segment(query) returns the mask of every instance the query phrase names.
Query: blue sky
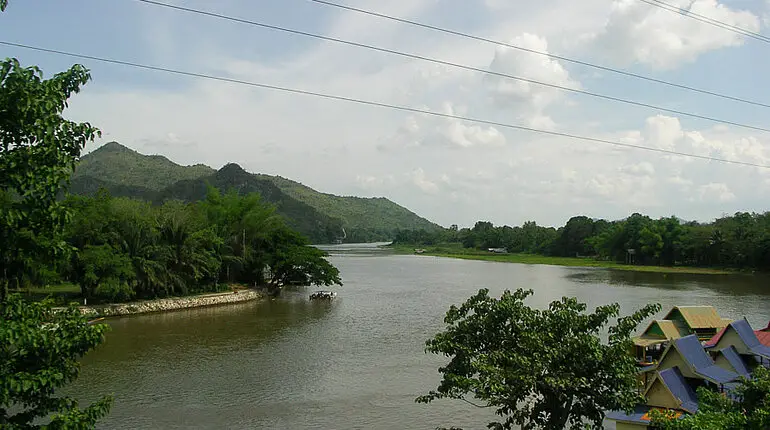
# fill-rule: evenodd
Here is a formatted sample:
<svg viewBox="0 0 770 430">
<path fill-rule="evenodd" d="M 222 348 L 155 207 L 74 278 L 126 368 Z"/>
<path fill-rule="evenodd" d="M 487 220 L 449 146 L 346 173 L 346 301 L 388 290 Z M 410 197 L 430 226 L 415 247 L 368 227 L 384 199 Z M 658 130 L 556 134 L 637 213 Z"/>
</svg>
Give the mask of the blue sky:
<svg viewBox="0 0 770 430">
<path fill-rule="evenodd" d="M 317 99 L 3 47 L 1 55 L 41 66 L 49 75 L 79 61 L 92 69 L 93 81 L 73 99 L 67 116 L 99 125 L 105 135 L 94 147 L 114 139 L 141 152 L 162 154 L 181 164 L 205 163 L 217 168 L 234 161 L 248 170 L 291 177 L 321 191 L 347 195 L 386 196 L 439 223 L 469 225 L 479 218 L 514 225 L 530 219 L 546 225 L 560 224 L 574 214 L 620 219 L 634 211 L 704 220 L 740 210 L 767 211 L 770 171 L 660 155 L 452 120 Z M 770 165 L 770 134 L 600 100 L 404 58 L 162 8 L 131 0 L 58 2 L 39 0 L 11 1 L 0 26 L 0 40 L 432 110 L 703 155 Z M 633 0 L 545 0 L 538 2 L 491 0 L 347 0 L 355 6 L 748 99 L 770 103 L 770 91 L 764 81 L 770 69 L 770 45 Z M 177 0 L 175 4 L 403 51 L 476 67 L 748 124 L 770 127 L 770 110 L 649 83 L 480 42 L 419 29 L 302 0 L 227 1 Z M 706 16 L 766 34 L 770 5 L 766 0 L 669 0 Z"/>
</svg>

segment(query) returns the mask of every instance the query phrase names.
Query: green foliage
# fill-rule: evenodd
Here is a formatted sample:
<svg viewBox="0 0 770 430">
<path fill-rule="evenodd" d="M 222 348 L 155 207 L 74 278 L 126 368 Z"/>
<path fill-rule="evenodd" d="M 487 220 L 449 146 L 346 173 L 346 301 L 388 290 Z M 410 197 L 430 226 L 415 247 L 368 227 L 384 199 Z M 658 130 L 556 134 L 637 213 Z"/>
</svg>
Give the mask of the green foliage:
<svg viewBox="0 0 770 430">
<path fill-rule="evenodd" d="M 258 192 L 265 201 L 274 205 L 279 215 L 283 217 L 289 226 L 310 238 L 313 243 L 330 243 L 343 238 L 347 242 L 367 242 L 392 239 L 397 230 L 410 230 L 423 229 L 436 232 L 440 227 L 418 216 L 404 208 L 384 198 L 372 198 L 342 197 L 321 193 L 293 181 L 276 176 L 250 174 L 235 164 L 229 164 L 217 171 L 205 166 L 180 166 L 163 157 L 142 155 L 115 142 L 111 142 L 83 157 L 73 176 L 71 193 L 83 195 L 93 195 L 101 188 L 107 189 L 113 196 L 137 198 L 159 204 L 165 201 L 177 199 L 187 202 L 195 202 L 205 199 L 208 186 L 225 190 L 234 188 L 242 195 Z"/>
<path fill-rule="evenodd" d="M 397 231 L 401 230 L 412 231 L 423 230 L 431 232 L 439 231 L 441 227 L 384 198 L 365 198 L 349 196 L 339 196 L 319 192 L 297 182 L 278 176 L 259 175 L 271 181 L 284 192 L 294 198 L 309 205 L 324 214 L 342 220 L 347 236 L 348 242 L 369 242 L 379 240 L 390 240 Z"/>
<path fill-rule="evenodd" d="M 93 152 L 82 157 L 73 175 L 73 182 L 85 178 L 109 178 L 110 182 L 130 187 L 138 187 L 155 191 L 159 191 L 180 181 L 197 179 L 212 175 L 216 171 L 205 165 L 183 166 L 174 163 L 163 156 L 155 155 L 148 156 L 140 154 L 115 142 L 109 142 Z"/>
<path fill-rule="evenodd" d="M 158 206 L 128 198 L 112 198 L 103 190 L 92 197 L 72 196 L 64 202 L 73 212 L 72 222 L 68 225 L 65 236 L 69 244 L 77 251 L 61 275 L 81 285 L 83 296 L 101 301 L 126 301 L 135 298 L 155 298 L 218 290 L 220 282 L 265 286 L 276 289 L 286 284 L 321 285 L 341 284 L 338 270 L 329 263 L 324 252 L 308 245 L 307 239 L 290 228 L 276 212 L 275 207 L 262 201 L 259 194 L 240 195 L 234 190 L 222 195 L 216 188 L 209 187 L 205 200 L 195 203 L 172 200 Z"/>
<path fill-rule="evenodd" d="M 720 218 L 711 223 L 683 222 L 673 216 L 654 220 L 649 217 L 636 213 L 625 219 L 618 221 L 594 220 L 584 216 L 572 217 L 564 227 L 557 229 L 538 226 L 533 222 L 527 222 L 520 227 L 494 226 L 489 222 L 479 221 L 470 229 L 453 230 L 449 229 L 437 232 L 419 231 L 405 231 L 397 233 L 394 243 L 406 245 L 431 245 L 458 243 L 469 249 L 506 248 L 511 253 L 533 253 L 550 256 L 591 257 L 599 260 L 638 265 L 717 267 L 735 269 L 770 270 L 770 212 L 760 214 L 739 212 L 734 215 Z"/>
<path fill-rule="evenodd" d="M 0 428 L 17 429 L 47 428 L 52 429 L 84 429 L 93 428 L 96 421 L 108 413 L 112 399 L 108 396 L 81 410 L 75 400 L 67 397 L 55 397 L 55 391 L 77 378 L 79 371 L 78 360 L 88 351 L 101 343 L 108 325 L 90 325 L 75 306 L 62 309 L 54 309 L 51 302 L 27 303 L 15 294 L 7 297 L 5 301 L 0 303 L 0 316 L 3 322 L 0 326 Z M 49 425 L 40 425 L 39 421 L 53 415 Z"/>
<path fill-rule="evenodd" d="M 655 427 L 664 430 L 767 430 L 770 426 L 770 369 L 760 366 L 755 369 L 751 378 L 741 378 L 741 384 L 735 390 L 735 399 L 729 398 L 723 394 L 711 391 L 704 387 L 699 387 L 697 391 L 699 406 L 698 412 L 692 415 L 688 415 L 681 419 L 672 419 L 668 414 L 658 411 L 652 412 L 652 422 Z"/>
<path fill-rule="evenodd" d="M 600 333 L 619 312 L 618 304 L 597 307 L 594 313 L 585 313 L 586 305 L 571 297 L 552 302 L 547 310 L 536 310 L 525 305 L 524 300 L 532 294 L 531 290 L 506 291 L 500 299 L 490 298 L 485 288 L 459 306 L 451 306 L 445 317 L 446 329 L 428 341 L 426 351 L 451 357 L 450 362 L 438 370 L 444 376 L 437 389 L 416 400 L 425 403 L 442 398 L 465 399 L 469 395 L 494 409 L 504 420 L 488 424 L 488 428 L 509 429 L 519 425 L 524 429 L 562 429 L 569 425 L 573 429 L 584 428 L 587 421 L 591 428 L 601 429 L 605 410 L 630 410 L 641 400 L 637 388 L 635 360 L 628 353 L 631 343 L 630 336 L 640 322 L 660 310 L 660 305 L 649 305 L 627 317 L 619 318 L 617 324 L 609 327 L 609 340 L 605 343 L 600 338 Z"/>
<path fill-rule="evenodd" d="M 45 80 L 40 69 L 34 66 L 24 67 L 15 59 L 6 59 L 0 65 L 0 301 L 7 292 L 9 282 L 19 286 L 35 269 L 36 261 L 56 256 L 69 251 L 58 235 L 68 216 L 66 208 L 57 201 L 60 186 L 68 180 L 83 147 L 98 135 L 99 131 L 87 123 L 76 123 L 63 118 L 62 113 L 70 96 L 90 79 L 88 70 L 79 65 Z"/>
</svg>

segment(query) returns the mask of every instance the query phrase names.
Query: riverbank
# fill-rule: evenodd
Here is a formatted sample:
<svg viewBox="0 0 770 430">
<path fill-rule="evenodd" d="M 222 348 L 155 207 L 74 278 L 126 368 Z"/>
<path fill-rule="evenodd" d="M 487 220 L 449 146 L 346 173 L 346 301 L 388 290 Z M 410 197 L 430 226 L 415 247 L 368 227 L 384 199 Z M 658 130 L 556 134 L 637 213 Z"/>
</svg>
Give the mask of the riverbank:
<svg viewBox="0 0 770 430">
<path fill-rule="evenodd" d="M 215 293 L 192 296 L 176 297 L 141 301 L 89 306 L 80 306 L 81 313 L 96 318 L 121 316 L 170 311 L 243 302 L 261 299 L 265 297 L 265 292 L 252 289 L 247 289 Z"/>
<path fill-rule="evenodd" d="M 603 261 L 590 258 L 556 257 L 533 254 L 497 254 L 479 250 L 462 248 L 461 246 L 445 245 L 419 247 L 404 245 L 389 245 L 384 247 L 400 254 L 414 254 L 416 249 L 424 250 L 421 255 L 449 258 L 527 264 L 566 266 L 575 267 L 595 267 L 627 271 L 662 273 L 725 275 L 737 272 L 722 269 L 679 266 L 672 267 L 666 266 L 646 266 L 621 264 L 611 261 Z"/>
</svg>

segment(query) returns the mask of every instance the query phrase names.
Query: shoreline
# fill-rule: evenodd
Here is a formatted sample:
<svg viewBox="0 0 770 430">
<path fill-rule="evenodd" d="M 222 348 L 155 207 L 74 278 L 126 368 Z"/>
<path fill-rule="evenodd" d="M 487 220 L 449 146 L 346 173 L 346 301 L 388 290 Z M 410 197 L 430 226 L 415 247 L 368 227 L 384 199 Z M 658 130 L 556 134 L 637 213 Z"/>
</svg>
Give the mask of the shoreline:
<svg viewBox="0 0 770 430">
<path fill-rule="evenodd" d="M 81 313 L 93 318 L 103 318 L 154 313 L 230 304 L 263 299 L 265 296 L 265 292 L 254 289 L 231 291 L 219 293 L 211 293 L 193 296 L 187 296 L 166 298 L 120 303 L 105 304 L 89 306 L 85 305 L 77 306 Z"/>
<path fill-rule="evenodd" d="M 464 252 L 458 248 L 443 246 L 427 246 L 422 248 L 413 246 L 397 245 L 383 246 L 383 249 L 390 249 L 399 254 L 409 254 L 458 259 L 534 265 L 551 265 L 569 267 L 600 268 L 612 270 L 668 274 L 720 275 L 739 274 L 743 272 L 712 268 L 681 266 L 670 267 L 666 266 L 650 266 L 622 264 L 611 261 L 604 261 L 587 258 L 565 257 L 556 257 L 533 254 L 497 254 L 474 250 Z M 424 253 L 416 254 L 414 249 L 424 249 Z"/>
</svg>

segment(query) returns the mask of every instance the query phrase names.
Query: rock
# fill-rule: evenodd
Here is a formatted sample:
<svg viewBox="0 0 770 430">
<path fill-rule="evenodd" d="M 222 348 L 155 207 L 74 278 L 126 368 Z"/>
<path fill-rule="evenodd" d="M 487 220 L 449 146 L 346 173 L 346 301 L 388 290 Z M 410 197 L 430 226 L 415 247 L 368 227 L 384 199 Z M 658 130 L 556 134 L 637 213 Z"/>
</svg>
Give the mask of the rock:
<svg viewBox="0 0 770 430">
<path fill-rule="evenodd" d="M 80 310 L 82 314 L 96 317 L 119 316 L 176 310 L 215 305 L 243 302 L 263 298 L 263 293 L 255 290 L 243 290 L 245 291 L 231 292 L 193 296 L 168 298 L 121 304 L 112 304 L 96 306 L 81 306 Z"/>
</svg>

